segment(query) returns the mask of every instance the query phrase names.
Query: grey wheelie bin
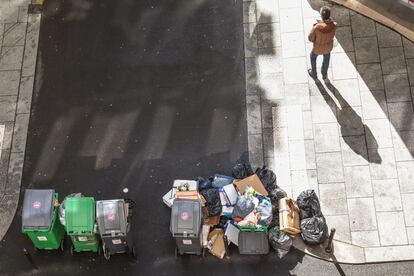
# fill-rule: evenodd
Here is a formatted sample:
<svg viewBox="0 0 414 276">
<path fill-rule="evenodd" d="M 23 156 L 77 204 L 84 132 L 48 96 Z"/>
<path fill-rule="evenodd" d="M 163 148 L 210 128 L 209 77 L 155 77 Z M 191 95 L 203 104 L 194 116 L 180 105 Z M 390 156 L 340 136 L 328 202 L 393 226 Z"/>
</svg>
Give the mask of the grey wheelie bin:
<svg viewBox="0 0 414 276">
<path fill-rule="evenodd" d="M 202 216 L 201 203 L 199 200 L 181 199 L 175 199 L 172 206 L 170 230 L 176 242 L 176 248 L 175 252 L 176 256 L 184 254 L 194 254 L 198 255 L 205 254 L 202 245 L 202 233 L 201 229 L 202 225 Z"/>
<path fill-rule="evenodd" d="M 135 258 L 135 248 L 132 236 L 130 232 L 131 213 L 129 208 L 130 204 L 126 203 L 124 199 L 116 199 L 112 200 L 101 200 L 96 202 L 98 230 L 102 241 L 102 245 L 105 259 L 109 260 L 111 255 L 119 253 L 131 253 Z"/>
</svg>

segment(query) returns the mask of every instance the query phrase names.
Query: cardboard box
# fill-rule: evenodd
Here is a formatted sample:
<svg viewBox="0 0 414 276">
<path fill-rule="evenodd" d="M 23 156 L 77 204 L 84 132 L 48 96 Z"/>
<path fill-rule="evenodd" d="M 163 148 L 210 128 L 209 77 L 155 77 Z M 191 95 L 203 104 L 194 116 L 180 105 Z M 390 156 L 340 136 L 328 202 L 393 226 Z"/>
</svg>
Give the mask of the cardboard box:
<svg viewBox="0 0 414 276">
<path fill-rule="evenodd" d="M 280 230 L 293 235 L 300 233 L 300 222 L 299 209 L 296 204 L 296 203 L 293 199 L 286 197 L 279 200 L 279 216 Z"/>
<path fill-rule="evenodd" d="M 269 195 L 264 186 L 260 180 L 260 178 L 255 174 L 253 175 L 241 180 L 235 180 L 234 183 L 239 191 L 243 194 L 247 188 L 247 187 L 251 187 L 257 192 L 265 196 Z"/>
<path fill-rule="evenodd" d="M 177 191 L 176 194 L 176 198 L 189 199 L 198 200 L 200 199 L 199 195 L 197 191 Z"/>
<path fill-rule="evenodd" d="M 215 229 L 209 233 L 208 240 L 212 242 L 212 245 L 210 249 L 210 253 L 219 258 L 222 259 L 224 258 L 226 251 L 225 247 L 224 238 L 223 239 L 224 234 L 222 229 Z"/>
</svg>

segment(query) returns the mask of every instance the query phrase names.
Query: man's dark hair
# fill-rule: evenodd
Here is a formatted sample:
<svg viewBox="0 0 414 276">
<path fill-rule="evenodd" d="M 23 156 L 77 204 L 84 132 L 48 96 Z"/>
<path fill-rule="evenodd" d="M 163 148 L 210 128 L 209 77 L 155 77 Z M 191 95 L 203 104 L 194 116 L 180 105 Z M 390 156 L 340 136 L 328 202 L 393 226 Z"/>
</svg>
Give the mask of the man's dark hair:
<svg viewBox="0 0 414 276">
<path fill-rule="evenodd" d="M 328 20 L 330 18 L 331 12 L 330 8 L 327 6 L 323 6 L 320 11 L 321 16 L 323 20 Z"/>
</svg>

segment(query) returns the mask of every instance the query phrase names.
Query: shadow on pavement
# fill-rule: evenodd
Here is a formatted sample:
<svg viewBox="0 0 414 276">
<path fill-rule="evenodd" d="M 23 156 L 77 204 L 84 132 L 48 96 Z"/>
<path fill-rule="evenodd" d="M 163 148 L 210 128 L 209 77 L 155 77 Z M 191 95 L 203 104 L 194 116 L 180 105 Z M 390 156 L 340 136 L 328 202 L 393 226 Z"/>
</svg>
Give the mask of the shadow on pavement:
<svg viewBox="0 0 414 276">
<path fill-rule="evenodd" d="M 327 92 L 323 84 L 318 80 L 316 80 L 316 84 L 323 97 L 331 109 L 333 113 L 337 115 L 337 119 L 340 126 L 341 135 L 346 144 L 357 154 L 359 155 L 369 162 L 381 164 L 382 160 L 378 152 L 378 143 L 367 125 L 363 123 L 361 118 L 343 97 L 333 84 L 329 81 L 326 82 L 326 86 L 332 93 Z M 370 142 L 370 155 L 368 156 L 365 138 Z"/>
<path fill-rule="evenodd" d="M 384 72 L 384 63 L 397 62 L 391 58 L 383 59 L 381 55 L 376 38 L 374 42 L 362 46 L 366 48 L 360 49 L 362 55 L 369 55 L 373 61 L 367 62 L 361 62 L 357 64 L 355 53 L 357 49 L 348 50 L 344 51 L 348 58 L 358 73 L 360 85 L 364 87 L 364 93 L 368 93 L 368 95 L 376 100 L 377 104 L 375 107 L 378 111 L 383 113 L 381 117 L 387 118 L 391 125 L 397 132 L 405 146 L 412 156 L 414 156 L 412 141 L 401 132 L 412 129 L 414 115 L 413 111 L 412 98 L 409 91 L 410 90 L 408 81 L 398 70 L 405 67 L 405 63 L 403 60 L 403 64 L 393 65 L 397 67 L 395 72 Z M 345 49 L 353 45 L 353 41 L 348 41 L 355 38 L 350 30 L 350 36 L 344 35 L 336 35 L 339 44 Z M 329 4 L 325 1 L 321 0 L 308 0 L 309 4 L 315 11 L 319 11 L 322 6 Z M 342 11 L 347 9 L 335 3 L 334 7 Z M 342 20 L 349 16 L 345 13 L 342 13 Z M 378 163 L 378 157 L 373 157 L 373 162 Z M 390 110 L 389 104 L 393 105 L 394 110 Z M 347 26 L 340 26 L 344 28 L 350 28 Z M 388 84 L 384 82 L 387 77 Z M 404 87 L 404 82 L 406 82 L 406 87 Z M 367 137 L 367 141 L 369 141 L 370 137 Z M 393 97 L 394 99 L 386 98 Z M 386 89 L 390 90 L 388 93 Z"/>
</svg>

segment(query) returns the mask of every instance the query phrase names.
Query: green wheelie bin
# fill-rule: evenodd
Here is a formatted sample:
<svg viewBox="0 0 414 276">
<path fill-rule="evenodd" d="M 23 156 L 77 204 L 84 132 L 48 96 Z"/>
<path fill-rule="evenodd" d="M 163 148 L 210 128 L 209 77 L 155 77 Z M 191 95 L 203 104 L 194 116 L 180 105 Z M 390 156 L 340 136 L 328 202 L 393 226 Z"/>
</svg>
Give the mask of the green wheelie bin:
<svg viewBox="0 0 414 276">
<path fill-rule="evenodd" d="M 70 250 L 72 256 L 74 252 L 89 251 L 100 253 L 99 239 L 98 238 L 95 225 L 96 209 L 95 201 L 93 197 L 69 197 L 65 199 L 65 225 L 68 236 L 70 236 L 72 243 Z"/>
<path fill-rule="evenodd" d="M 27 189 L 24 196 L 22 216 L 22 232 L 30 238 L 34 245 L 35 250 L 40 249 L 51 250 L 60 249 L 63 251 L 65 231 L 58 218 L 58 209 L 59 205 L 58 200 L 58 194 L 52 189 L 43 190 L 35 189 Z"/>
</svg>

